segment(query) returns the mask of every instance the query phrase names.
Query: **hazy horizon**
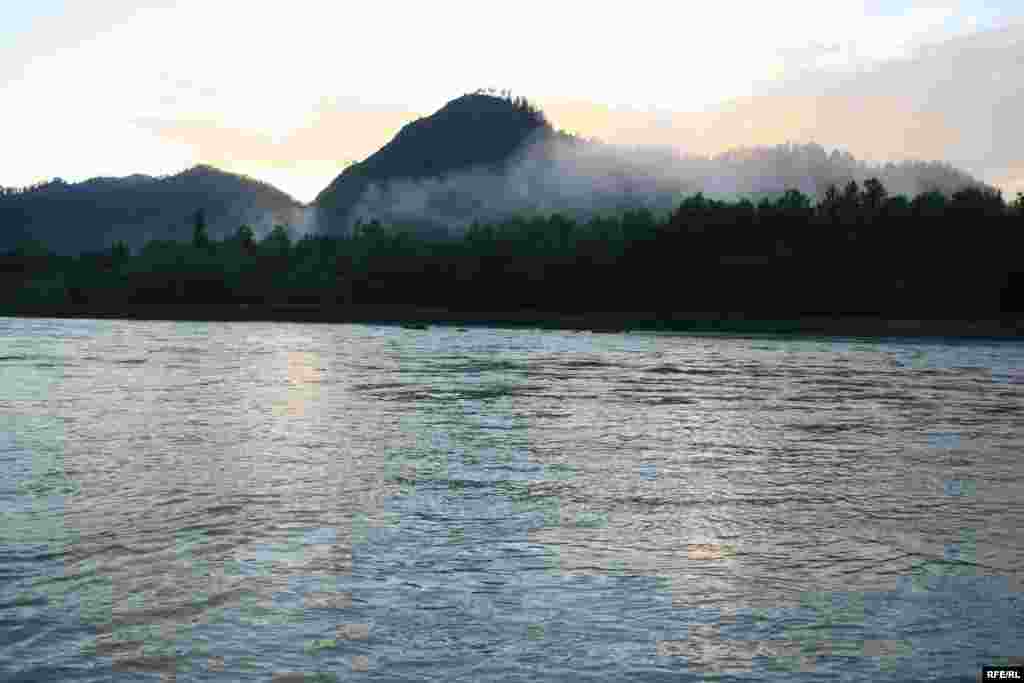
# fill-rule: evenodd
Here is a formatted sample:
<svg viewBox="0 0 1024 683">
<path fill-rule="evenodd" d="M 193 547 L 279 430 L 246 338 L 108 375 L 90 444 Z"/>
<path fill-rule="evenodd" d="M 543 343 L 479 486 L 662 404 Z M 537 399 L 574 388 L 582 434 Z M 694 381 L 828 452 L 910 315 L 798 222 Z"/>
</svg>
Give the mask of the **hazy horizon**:
<svg viewBox="0 0 1024 683">
<path fill-rule="evenodd" d="M 438 25 L 432 41 L 387 23 L 387 6 L 336 16 L 331 9 L 290 7 L 288 12 L 245 7 L 246 32 L 230 30 L 242 6 L 227 3 L 211 8 L 191 2 L 112 3 L 96 11 L 52 0 L 18 8 L 5 30 L 0 102 L 10 115 L 0 167 L 0 185 L 23 186 L 58 176 L 73 183 L 96 176 L 169 175 L 203 162 L 270 183 L 307 204 L 350 162 L 364 159 L 390 140 L 402 126 L 481 86 L 508 89 L 540 105 L 554 127 L 617 145 L 669 145 L 684 154 L 710 155 L 738 147 L 813 142 L 869 162 L 913 160 L 944 161 L 1002 190 L 1007 199 L 1024 188 L 1024 145 L 1011 123 L 1024 119 L 1024 101 L 1012 70 L 1024 57 L 1024 20 L 1010 9 L 964 3 L 925 6 L 919 3 L 799 3 L 789 11 L 730 3 L 679 18 L 659 7 L 656 22 L 641 6 L 628 18 L 588 9 L 587 29 L 563 36 L 576 10 L 549 8 L 541 25 L 526 10 L 488 20 L 477 11 L 446 5 L 408 25 Z M 370 69 L 347 69 L 345 56 L 393 45 Z M 532 31 L 531 44 L 551 44 L 562 58 L 537 47 L 523 53 L 516 40 L 493 40 L 490 25 L 513 37 Z M 360 27 L 332 43 L 328 29 L 341 20 Z M 643 27 L 644 40 L 624 37 Z"/>
</svg>

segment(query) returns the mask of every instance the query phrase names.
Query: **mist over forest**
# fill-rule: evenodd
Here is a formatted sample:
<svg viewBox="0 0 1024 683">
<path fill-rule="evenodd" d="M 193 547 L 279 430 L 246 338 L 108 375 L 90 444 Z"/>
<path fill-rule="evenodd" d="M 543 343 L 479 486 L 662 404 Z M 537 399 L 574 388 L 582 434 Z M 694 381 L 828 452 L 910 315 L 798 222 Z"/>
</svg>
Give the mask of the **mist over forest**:
<svg viewBox="0 0 1024 683">
<path fill-rule="evenodd" d="M 187 240 L 194 211 L 203 209 L 211 239 L 226 239 L 244 224 L 261 240 L 280 224 L 293 234 L 350 235 L 357 224 L 374 220 L 435 236 L 458 236 L 475 222 L 494 222 L 516 217 L 548 216 L 558 213 L 579 221 L 643 208 L 665 217 L 687 196 L 699 192 L 714 200 L 772 200 L 795 188 L 815 202 L 821 201 L 829 187 L 878 178 L 892 195 L 912 197 L 932 191 L 951 197 L 956 191 L 971 187 L 992 190 L 969 175 L 943 162 L 914 160 L 872 166 L 844 151 L 810 143 L 740 148 L 707 157 L 666 146 L 618 146 L 556 130 L 541 110 L 523 97 L 480 90 L 454 99 L 432 115 L 412 121 L 373 155 L 344 169 L 309 205 L 304 205 L 268 183 L 203 165 L 164 177 L 95 178 L 79 183 L 67 183 L 59 178 L 27 188 L 0 188 L 0 251 L 33 240 L 62 255 L 109 248 L 119 242 L 136 251 L 152 240 Z"/>
<path fill-rule="evenodd" d="M 408 124 L 375 155 L 344 170 L 316 199 L 318 227 L 323 234 L 349 234 L 357 222 L 379 221 L 434 233 L 460 234 L 475 221 L 495 221 L 517 216 L 544 216 L 559 212 L 578 220 L 644 208 L 663 215 L 673 210 L 686 195 L 701 192 L 713 199 L 760 201 L 796 188 L 818 202 L 829 188 L 878 177 L 893 195 L 913 196 L 934 190 L 948 196 L 966 187 L 991 188 L 940 160 L 908 160 L 898 163 L 868 164 L 839 149 L 828 150 L 815 143 L 738 148 L 711 156 L 691 154 L 668 146 L 618 146 L 556 130 L 538 108 L 524 98 L 480 90 L 451 101 L 436 113 Z"/>
<path fill-rule="evenodd" d="M 534 137 L 500 170 L 482 166 L 424 179 L 401 178 L 369 185 L 351 211 L 351 220 L 365 222 L 376 219 L 383 223 L 448 229 L 460 233 L 475 221 L 497 221 L 516 216 L 544 216 L 559 212 L 579 220 L 643 208 L 662 214 L 673 211 L 685 196 L 700 192 L 713 199 L 728 201 L 774 199 L 795 188 L 816 202 L 823 199 L 830 184 L 841 188 L 851 181 L 861 184 L 869 178 L 878 178 L 892 194 L 911 197 L 934 190 L 948 196 L 967 187 L 989 187 L 943 162 L 904 161 L 899 163 L 871 164 L 858 160 L 844 150 L 827 150 L 816 143 L 740 148 L 709 157 L 685 154 L 669 147 L 641 146 L 627 147 L 558 135 Z"/>
</svg>

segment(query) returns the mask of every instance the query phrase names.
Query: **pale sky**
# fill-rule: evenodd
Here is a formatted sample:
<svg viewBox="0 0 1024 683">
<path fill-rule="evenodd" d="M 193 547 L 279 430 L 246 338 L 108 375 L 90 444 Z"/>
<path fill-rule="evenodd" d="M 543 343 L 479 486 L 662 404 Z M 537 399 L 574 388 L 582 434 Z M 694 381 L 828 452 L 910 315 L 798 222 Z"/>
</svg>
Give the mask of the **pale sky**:
<svg viewBox="0 0 1024 683">
<path fill-rule="evenodd" d="M 1024 155 L 1018 121 L 1024 120 L 1024 12 L 1015 0 L 992 2 L 890 2 L 886 0 L 816 0 L 689 3 L 637 0 L 630 3 L 524 2 L 411 2 L 333 3 L 293 0 L 289 3 L 178 0 L 77 2 L 37 0 L 6 3 L 0 25 L 0 104 L 5 124 L 0 132 L 0 185 L 19 186 L 58 176 L 73 182 L 99 175 L 170 174 L 201 162 L 269 181 L 302 201 L 310 201 L 350 161 L 367 157 L 413 118 L 431 113 L 452 98 L 481 87 L 509 89 L 542 105 L 556 127 L 622 144 L 669 143 L 688 151 L 711 153 L 738 145 L 814 141 L 874 160 L 916 158 L 947 160 L 1010 192 L 1024 189 Z"/>
</svg>

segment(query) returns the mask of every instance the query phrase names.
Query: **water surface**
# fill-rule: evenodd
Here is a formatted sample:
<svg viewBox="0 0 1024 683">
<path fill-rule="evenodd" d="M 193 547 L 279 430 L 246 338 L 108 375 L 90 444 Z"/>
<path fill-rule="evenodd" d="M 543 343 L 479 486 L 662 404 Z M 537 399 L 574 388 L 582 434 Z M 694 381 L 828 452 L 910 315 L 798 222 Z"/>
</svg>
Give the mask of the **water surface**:
<svg viewBox="0 0 1024 683">
<path fill-rule="evenodd" d="M 700 336 L 348 325 L 0 319 L 0 680 L 65 680 L 311 680 L 972 680 L 980 667 L 1023 652 L 1021 585 L 1024 470 L 1024 343 L 1008 341 Z"/>
</svg>

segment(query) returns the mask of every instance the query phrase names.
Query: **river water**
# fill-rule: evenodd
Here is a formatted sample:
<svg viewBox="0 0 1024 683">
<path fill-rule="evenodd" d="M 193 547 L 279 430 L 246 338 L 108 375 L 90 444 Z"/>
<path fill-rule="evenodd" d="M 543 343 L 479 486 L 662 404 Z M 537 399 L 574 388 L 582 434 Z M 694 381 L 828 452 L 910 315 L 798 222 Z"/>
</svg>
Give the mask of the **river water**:
<svg viewBox="0 0 1024 683">
<path fill-rule="evenodd" d="M 1024 502 L 1024 343 L 1012 341 L 697 336 L 440 327 L 422 331 L 389 326 L 14 319 L 0 319 L 0 676 L 5 681 L 851 680 L 973 680 L 981 666 L 1024 654 Z"/>
</svg>

